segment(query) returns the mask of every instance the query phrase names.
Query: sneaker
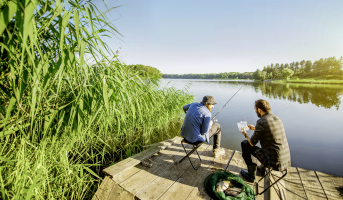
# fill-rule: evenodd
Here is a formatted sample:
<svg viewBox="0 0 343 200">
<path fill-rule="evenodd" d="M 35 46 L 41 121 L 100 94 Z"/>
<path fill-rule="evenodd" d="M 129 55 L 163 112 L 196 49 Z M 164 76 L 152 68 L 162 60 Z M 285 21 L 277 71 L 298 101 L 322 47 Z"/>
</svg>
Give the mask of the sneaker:
<svg viewBox="0 0 343 200">
<path fill-rule="evenodd" d="M 225 154 L 225 150 L 222 148 L 216 148 L 218 149 L 214 149 L 213 153 L 213 157 L 217 158 L 218 157 Z"/>
</svg>

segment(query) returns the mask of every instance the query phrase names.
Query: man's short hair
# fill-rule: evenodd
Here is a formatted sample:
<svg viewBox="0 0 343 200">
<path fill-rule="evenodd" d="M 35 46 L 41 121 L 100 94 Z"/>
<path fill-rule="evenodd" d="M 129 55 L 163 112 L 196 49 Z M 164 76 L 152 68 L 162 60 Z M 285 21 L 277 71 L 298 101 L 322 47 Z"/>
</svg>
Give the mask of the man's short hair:
<svg viewBox="0 0 343 200">
<path fill-rule="evenodd" d="M 259 108 L 265 112 L 270 112 L 271 110 L 270 104 L 265 100 L 263 99 L 259 99 L 255 101 L 255 106 L 257 110 Z"/>
</svg>

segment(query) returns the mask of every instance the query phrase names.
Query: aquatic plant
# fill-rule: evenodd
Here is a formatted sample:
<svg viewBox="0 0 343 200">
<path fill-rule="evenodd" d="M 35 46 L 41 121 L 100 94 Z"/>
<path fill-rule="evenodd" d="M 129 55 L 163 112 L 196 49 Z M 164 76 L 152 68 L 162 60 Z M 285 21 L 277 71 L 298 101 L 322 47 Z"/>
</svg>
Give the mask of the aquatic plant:
<svg viewBox="0 0 343 200">
<path fill-rule="evenodd" d="M 121 36 L 105 16 L 112 8 L 103 13 L 90 1 L 74 1 L 12 0 L 3 2 L 0 6 L 0 48 L 1 55 L 0 66 L 1 70 L 0 77 L 0 199 L 89 199 L 96 190 L 101 177 L 101 169 L 112 164 L 119 159 L 140 151 L 142 145 L 149 144 L 178 134 L 183 105 L 190 102 L 193 97 L 182 91 L 171 88 L 159 88 L 155 80 L 143 81 L 136 75 L 124 70 L 123 65 L 103 40 L 103 36 Z"/>
</svg>

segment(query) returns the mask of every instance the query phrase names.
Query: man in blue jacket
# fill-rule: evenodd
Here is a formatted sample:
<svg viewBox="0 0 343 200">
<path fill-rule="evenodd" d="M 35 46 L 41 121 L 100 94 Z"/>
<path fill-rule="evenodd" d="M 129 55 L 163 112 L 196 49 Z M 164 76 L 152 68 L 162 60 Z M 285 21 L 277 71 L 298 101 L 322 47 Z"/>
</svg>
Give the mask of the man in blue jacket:
<svg viewBox="0 0 343 200">
<path fill-rule="evenodd" d="M 209 143 L 209 138 L 214 137 L 213 148 L 213 157 L 217 157 L 223 154 L 224 150 L 220 148 L 221 132 L 221 126 L 217 123 L 213 124 L 213 121 L 211 121 L 211 111 L 216 103 L 212 96 L 206 95 L 208 96 L 204 96 L 202 102 L 198 103 L 192 103 L 184 106 L 183 109 L 186 114 L 184 122 L 182 127 L 181 136 L 185 138 L 189 142 L 194 143 L 200 141 Z"/>
</svg>

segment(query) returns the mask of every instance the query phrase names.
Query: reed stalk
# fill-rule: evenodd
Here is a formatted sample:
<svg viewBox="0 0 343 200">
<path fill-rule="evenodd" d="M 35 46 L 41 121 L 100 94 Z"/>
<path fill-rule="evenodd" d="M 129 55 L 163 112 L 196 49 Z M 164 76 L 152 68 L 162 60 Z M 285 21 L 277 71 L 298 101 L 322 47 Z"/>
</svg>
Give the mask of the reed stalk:
<svg viewBox="0 0 343 200">
<path fill-rule="evenodd" d="M 192 101 L 193 97 L 185 92 L 174 88 L 159 88 L 156 80 L 141 80 L 138 76 L 127 71 L 125 65 L 118 60 L 113 52 L 103 41 L 102 37 L 120 37 L 120 34 L 107 18 L 106 13 L 112 9 L 102 12 L 90 1 L 31 0 L 5 0 L 0 3 L 0 153 L 0 199 L 88 199 L 92 197 L 103 177 L 101 169 L 117 161 L 140 151 L 141 146 L 179 135 L 183 105 Z"/>
</svg>

